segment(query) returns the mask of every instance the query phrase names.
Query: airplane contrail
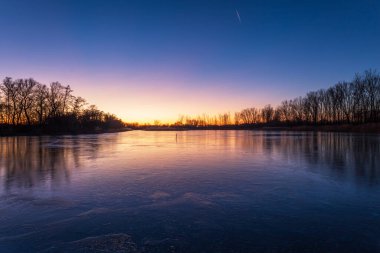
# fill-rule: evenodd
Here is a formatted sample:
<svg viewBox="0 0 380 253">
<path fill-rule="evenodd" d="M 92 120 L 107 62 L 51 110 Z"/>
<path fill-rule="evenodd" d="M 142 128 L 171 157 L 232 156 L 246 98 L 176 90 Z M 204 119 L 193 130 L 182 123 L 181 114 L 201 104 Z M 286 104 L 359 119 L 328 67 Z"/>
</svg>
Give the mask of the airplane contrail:
<svg viewBox="0 0 380 253">
<path fill-rule="evenodd" d="M 242 23 L 241 20 L 240 14 L 239 13 L 237 9 L 235 9 L 236 13 L 238 19 L 240 24 Z"/>
</svg>

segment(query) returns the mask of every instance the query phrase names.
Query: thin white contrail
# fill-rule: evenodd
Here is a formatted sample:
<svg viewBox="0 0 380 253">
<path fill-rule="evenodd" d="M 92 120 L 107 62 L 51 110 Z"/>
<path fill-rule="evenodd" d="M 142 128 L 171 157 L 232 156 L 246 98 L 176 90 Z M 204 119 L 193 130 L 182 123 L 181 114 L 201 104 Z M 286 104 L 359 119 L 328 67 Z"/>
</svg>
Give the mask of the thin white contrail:
<svg viewBox="0 0 380 253">
<path fill-rule="evenodd" d="M 238 19 L 240 24 L 242 23 L 241 20 L 240 14 L 239 13 L 237 9 L 235 9 L 236 13 Z"/>
</svg>

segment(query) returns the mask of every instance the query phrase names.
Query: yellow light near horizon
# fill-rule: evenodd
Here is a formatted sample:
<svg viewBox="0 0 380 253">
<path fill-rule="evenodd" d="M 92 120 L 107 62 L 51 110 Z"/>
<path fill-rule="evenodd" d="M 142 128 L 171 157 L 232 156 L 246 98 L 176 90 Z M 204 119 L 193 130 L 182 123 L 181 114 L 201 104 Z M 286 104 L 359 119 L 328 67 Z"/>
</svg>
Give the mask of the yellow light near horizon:
<svg viewBox="0 0 380 253">
<path fill-rule="evenodd" d="M 43 83 L 48 83 L 55 80 L 65 80 L 64 84 L 70 84 L 74 91 L 74 95 L 83 97 L 87 100 L 88 104 L 95 104 L 100 110 L 114 114 L 125 122 L 152 123 L 157 120 L 164 124 L 176 122 L 181 114 L 191 117 L 196 117 L 203 114 L 214 115 L 229 112 L 233 115 L 236 112 L 248 107 L 261 107 L 266 104 L 276 101 L 280 101 L 283 97 L 275 99 L 272 91 L 270 97 L 261 90 L 258 97 L 253 96 L 258 92 L 246 91 L 242 92 L 241 90 L 235 89 L 233 84 L 227 80 L 223 80 L 203 81 L 187 79 L 180 75 L 174 75 L 171 71 L 169 74 L 161 73 L 159 78 L 155 78 L 154 72 L 147 76 L 137 74 L 129 76 L 116 77 L 98 73 L 74 75 L 71 72 L 64 75 L 51 74 L 52 77 L 43 74 L 35 77 Z"/>
</svg>

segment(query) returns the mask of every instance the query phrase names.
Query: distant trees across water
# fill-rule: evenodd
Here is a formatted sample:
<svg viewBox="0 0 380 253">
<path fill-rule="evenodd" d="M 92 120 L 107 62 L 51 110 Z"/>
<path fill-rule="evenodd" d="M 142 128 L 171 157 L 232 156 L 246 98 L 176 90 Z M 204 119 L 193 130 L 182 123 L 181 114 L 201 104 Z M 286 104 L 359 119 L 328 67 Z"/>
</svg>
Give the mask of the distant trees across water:
<svg viewBox="0 0 380 253">
<path fill-rule="evenodd" d="M 267 126 L 338 125 L 347 124 L 354 125 L 370 123 L 380 123 L 380 76 L 375 70 L 369 70 L 361 74 L 357 74 L 351 82 L 340 82 L 330 88 L 309 92 L 305 96 L 283 101 L 276 108 L 268 104 L 262 108 L 251 107 L 232 114 L 228 112 L 217 115 L 180 116 L 177 122 L 171 125 L 163 125 L 157 120 L 152 126 L 184 128 L 217 128 L 221 127 L 236 128 L 247 128 L 259 126 Z M 32 79 L 14 79 L 6 77 L 0 85 L 0 134 L 9 134 L 26 133 L 37 134 L 46 133 L 50 134 L 71 133 L 92 133 L 110 131 L 116 131 L 124 129 L 126 125 L 135 128 L 143 128 L 148 126 L 140 126 L 136 123 L 125 124 L 114 115 L 98 110 L 96 106 L 87 104 L 85 100 L 81 97 L 74 96 L 71 87 L 62 85 L 58 82 L 54 82 L 49 85 L 42 84 Z"/>
<path fill-rule="evenodd" d="M 370 70 L 361 74 L 357 74 L 351 82 L 340 82 L 330 88 L 309 92 L 305 96 L 283 101 L 280 105 L 274 108 L 270 105 L 260 108 L 247 108 L 239 112 L 232 113 L 225 113 L 211 116 L 206 114 L 200 115 L 196 117 L 180 116 L 174 126 L 186 126 L 195 127 L 236 125 L 241 126 L 266 125 L 291 126 L 296 125 L 317 125 L 340 124 L 353 124 L 376 123 L 380 122 L 380 76 L 376 71 Z"/>
<path fill-rule="evenodd" d="M 7 76 L 0 85 L 0 134 L 16 134 L 20 132 L 33 133 L 71 133 L 94 132 L 107 131 L 124 127 L 124 123 L 114 115 L 99 110 L 93 105 L 88 106 L 84 98 L 72 95 L 73 91 L 70 86 L 65 86 L 58 82 L 54 82 L 49 85 L 42 84 L 32 79 L 20 79 L 14 80 Z"/>
</svg>

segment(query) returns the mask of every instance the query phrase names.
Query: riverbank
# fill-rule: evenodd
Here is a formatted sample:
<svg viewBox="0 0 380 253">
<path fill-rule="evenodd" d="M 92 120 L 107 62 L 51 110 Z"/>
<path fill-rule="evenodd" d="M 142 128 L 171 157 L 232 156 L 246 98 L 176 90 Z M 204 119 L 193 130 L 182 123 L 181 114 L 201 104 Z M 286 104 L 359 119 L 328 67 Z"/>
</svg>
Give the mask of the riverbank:
<svg viewBox="0 0 380 253">
<path fill-rule="evenodd" d="M 97 134 L 114 133 L 121 132 L 132 131 L 133 129 L 126 127 L 125 128 L 109 129 L 89 129 L 69 130 L 65 131 L 65 130 L 56 131 L 41 129 L 29 129 L 21 131 L 16 130 L 9 128 L 0 130 L 0 137 L 22 136 L 49 136 L 70 135 L 92 134 Z"/>
<path fill-rule="evenodd" d="M 51 136 L 66 135 L 98 134 L 123 132 L 136 130 L 151 131 L 179 131 L 202 130 L 254 130 L 277 131 L 294 131 L 317 132 L 324 132 L 369 133 L 376 133 L 380 134 L 380 123 L 370 123 L 372 124 L 350 125 L 352 124 L 334 125 L 324 125 L 316 126 L 310 125 L 288 126 L 272 126 L 258 125 L 252 126 L 242 125 L 238 126 L 234 125 L 220 126 L 204 126 L 200 127 L 188 126 L 152 126 L 132 128 L 127 127 L 114 129 L 87 129 L 60 131 L 56 131 L 41 129 L 15 130 L 11 128 L 4 129 L 0 129 L 0 137 L 15 136 L 38 136 L 51 135 Z"/>
<path fill-rule="evenodd" d="M 328 125 L 300 125 L 290 126 L 256 125 L 243 125 L 235 126 L 237 125 L 215 126 L 200 126 L 196 127 L 192 126 L 152 126 L 136 128 L 136 130 L 153 131 L 177 131 L 200 130 L 255 130 L 278 131 L 297 131 L 320 132 L 342 132 L 365 133 L 380 133 L 380 123 L 370 123 L 368 124 L 356 124 Z"/>
<path fill-rule="evenodd" d="M 290 131 L 302 131 L 323 132 L 342 132 L 363 133 L 380 133 L 380 124 L 378 123 L 371 123 L 373 124 L 352 125 L 348 124 L 342 125 L 333 125 L 311 126 L 303 126 L 281 127 L 263 127 L 260 129 L 265 130 Z"/>
</svg>

